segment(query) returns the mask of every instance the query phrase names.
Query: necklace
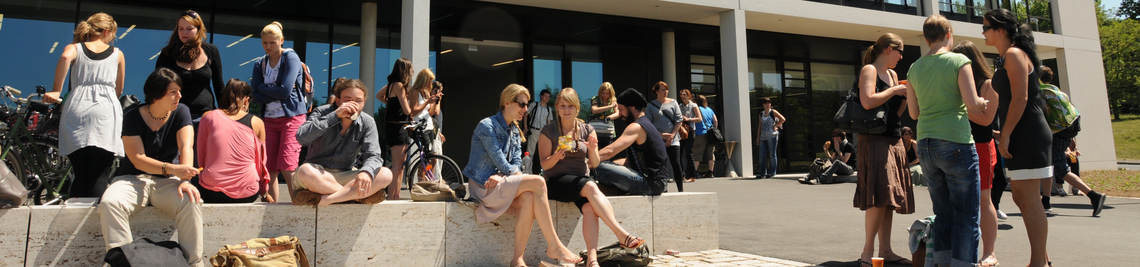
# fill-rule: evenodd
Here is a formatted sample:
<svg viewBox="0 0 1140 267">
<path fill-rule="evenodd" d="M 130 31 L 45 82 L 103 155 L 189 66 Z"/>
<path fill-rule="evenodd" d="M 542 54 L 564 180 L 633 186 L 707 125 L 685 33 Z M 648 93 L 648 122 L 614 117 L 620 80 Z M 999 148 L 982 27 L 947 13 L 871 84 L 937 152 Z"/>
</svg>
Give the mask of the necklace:
<svg viewBox="0 0 1140 267">
<path fill-rule="evenodd" d="M 151 112 L 152 107 L 148 107 L 147 112 L 148 114 L 153 120 L 158 121 L 162 121 L 168 118 L 171 113 L 171 112 L 168 111 L 164 117 L 160 118 L 156 118 Z"/>
</svg>

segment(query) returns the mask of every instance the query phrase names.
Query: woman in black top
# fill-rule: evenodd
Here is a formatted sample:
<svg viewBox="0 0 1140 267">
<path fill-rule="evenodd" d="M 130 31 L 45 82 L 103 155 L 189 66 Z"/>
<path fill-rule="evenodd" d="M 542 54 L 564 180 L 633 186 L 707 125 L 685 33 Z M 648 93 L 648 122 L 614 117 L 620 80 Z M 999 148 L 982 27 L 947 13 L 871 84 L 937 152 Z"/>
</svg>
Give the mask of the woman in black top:
<svg viewBox="0 0 1140 267">
<path fill-rule="evenodd" d="M 214 89 L 220 90 L 223 86 L 222 65 L 218 48 L 214 45 L 206 42 L 206 31 L 204 23 L 199 14 L 192 10 L 188 10 L 179 17 L 177 26 L 169 41 L 167 46 L 162 49 L 156 61 L 155 68 L 167 68 L 175 72 L 182 79 L 182 96 L 180 102 L 188 107 L 194 120 L 198 120 L 205 112 L 215 109 Z"/>
<path fill-rule="evenodd" d="M 178 242 L 189 264 L 201 267 L 202 243 L 202 228 L 201 199 L 199 191 L 191 182 L 191 178 L 200 173 L 192 164 L 194 156 L 194 133 L 191 123 L 190 113 L 186 106 L 180 103 L 180 79 L 172 70 L 160 68 L 148 77 L 143 87 L 146 104 L 124 112 L 122 139 L 128 160 L 121 162 L 118 172 L 104 193 L 97 208 L 106 250 L 133 242 L 129 217 L 138 210 L 149 205 L 174 218 Z"/>
<path fill-rule="evenodd" d="M 405 149 L 411 140 L 401 121 L 410 121 L 410 111 L 405 111 L 410 104 L 406 96 L 406 92 L 412 77 L 412 65 L 410 59 L 400 58 L 395 62 L 391 72 L 387 78 L 388 84 L 376 93 L 375 98 L 386 105 L 384 128 L 385 140 L 390 148 L 392 162 L 391 169 L 395 183 L 387 188 L 387 200 L 396 200 L 400 199 L 400 186 L 403 180 L 403 168 L 405 157 Z"/>
<path fill-rule="evenodd" d="M 1035 51 L 1036 47 L 1032 31 L 1026 24 L 1022 24 L 1008 9 L 998 9 L 985 13 L 982 30 L 986 45 L 995 47 L 1000 55 L 994 62 L 995 71 L 991 84 L 999 96 L 998 117 L 1001 129 L 998 137 L 997 148 L 1004 161 L 1015 202 L 1021 211 L 1030 243 L 1031 253 L 1029 266 L 1037 267 L 1046 266 L 1049 259 L 1047 250 L 1048 222 L 1040 196 L 1041 180 L 1052 176 L 1051 148 L 1052 144 L 1052 133 L 1045 120 L 1042 110 L 1044 103 L 1040 100 L 1039 73 L 1036 69 L 1040 62 Z"/>
<path fill-rule="evenodd" d="M 857 140 L 856 149 L 857 186 L 853 202 L 855 207 L 865 211 L 865 242 L 860 258 L 861 262 L 870 262 L 875 252 L 875 237 L 878 236 L 879 243 L 878 256 L 889 262 L 896 262 L 902 264 L 910 264 L 910 260 L 893 252 L 890 241 L 894 212 L 901 214 L 912 214 L 915 210 L 913 187 L 909 171 L 905 167 L 905 151 L 900 132 L 901 126 L 899 118 L 902 114 L 906 86 L 900 84 L 897 74 L 892 70 L 903 57 L 904 44 L 900 37 L 892 33 L 885 33 L 879 37 L 875 44 L 866 50 L 862 68 L 857 83 L 859 97 L 863 108 L 870 110 L 885 105 L 887 112 L 886 131 L 881 134 L 861 134 Z"/>
<path fill-rule="evenodd" d="M 991 125 L 997 113 L 997 106 L 988 104 L 983 113 L 973 112 L 968 113 L 973 138 L 978 156 L 981 194 L 980 209 L 980 223 L 982 246 L 982 259 L 979 265 L 985 267 L 990 267 L 998 264 L 994 251 L 997 234 L 997 212 L 991 200 L 991 190 L 993 185 L 994 169 L 996 162 L 996 150 L 993 144 L 993 134 Z M 970 59 L 977 93 L 988 101 L 998 100 L 998 96 L 991 85 L 992 72 L 987 65 L 983 53 L 970 41 L 964 41 L 952 48 L 952 52 L 963 54 Z"/>
</svg>

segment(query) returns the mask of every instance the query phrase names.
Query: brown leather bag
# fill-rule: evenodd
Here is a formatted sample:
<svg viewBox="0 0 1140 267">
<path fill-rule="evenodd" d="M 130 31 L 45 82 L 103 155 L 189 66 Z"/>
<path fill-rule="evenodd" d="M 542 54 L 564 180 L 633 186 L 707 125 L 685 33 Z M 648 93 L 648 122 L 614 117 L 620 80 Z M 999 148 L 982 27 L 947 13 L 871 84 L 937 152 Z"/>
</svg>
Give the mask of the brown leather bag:
<svg viewBox="0 0 1140 267">
<path fill-rule="evenodd" d="M 681 122 L 682 126 L 679 132 L 679 137 L 680 135 L 681 140 L 685 140 L 689 139 L 692 131 L 690 124 L 687 122 Z"/>
<path fill-rule="evenodd" d="M 211 264 L 215 267 L 261 267 L 292 266 L 309 267 L 309 263 L 298 237 L 285 235 L 274 238 L 257 238 L 251 239 L 238 245 L 224 245 L 214 257 L 210 258 Z"/>
</svg>

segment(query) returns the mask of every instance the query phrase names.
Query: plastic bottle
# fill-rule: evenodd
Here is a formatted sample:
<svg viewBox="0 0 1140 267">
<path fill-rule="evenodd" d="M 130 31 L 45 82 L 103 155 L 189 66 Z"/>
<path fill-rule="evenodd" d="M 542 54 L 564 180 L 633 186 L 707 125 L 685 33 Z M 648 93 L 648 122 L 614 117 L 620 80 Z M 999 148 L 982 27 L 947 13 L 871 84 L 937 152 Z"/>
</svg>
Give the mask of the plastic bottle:
<svg viewBox="0 0 1140 267">
<path fill-rule="evenodd" d="M 522 159 L 522 168 L 521 172 L 525 174 L 531 174 L 532 168 L 532 159 L 529 153 L 530 152 L 524 152 L 524 155 Z"/>
</svg>

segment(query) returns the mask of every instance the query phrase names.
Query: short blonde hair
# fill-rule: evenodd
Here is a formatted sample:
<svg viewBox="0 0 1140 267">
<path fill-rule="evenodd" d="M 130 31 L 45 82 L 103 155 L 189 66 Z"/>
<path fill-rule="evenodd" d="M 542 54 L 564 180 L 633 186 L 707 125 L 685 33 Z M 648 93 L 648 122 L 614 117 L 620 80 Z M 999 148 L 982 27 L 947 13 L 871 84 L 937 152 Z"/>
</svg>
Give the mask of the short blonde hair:
<svg viewBox="0 0 1140 267">
<path fill-rule="evenodd" d="M 944 40 L 946 35 L 953 32 L 950 21 L 941 15 L 932 15 L 926 19 L 923 25 L 923 32 L 925 40 L 929 43 Z"/>
<path fill-rule="evenodd" d="M 605 105 L 611 104 L 616 102 L 616 94 L 614 88 L 610 82 L 603 82 L 599 88 L 597 95 L 600 96 L 603 92 L 607 92 L 610 94 L 610 98 L 606 99 L 600 99 L 598 104 Z"/>
</svg>

